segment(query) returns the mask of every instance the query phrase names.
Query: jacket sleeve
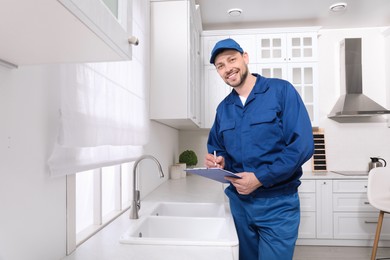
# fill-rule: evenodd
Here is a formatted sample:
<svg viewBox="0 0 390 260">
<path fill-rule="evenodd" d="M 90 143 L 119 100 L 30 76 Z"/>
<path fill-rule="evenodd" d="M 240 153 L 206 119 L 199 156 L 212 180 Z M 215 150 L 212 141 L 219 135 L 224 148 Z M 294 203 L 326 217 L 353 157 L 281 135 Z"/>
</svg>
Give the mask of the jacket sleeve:
<svg viewBox="0 0 390 260">
<path fill-rule="evenodd" d="M 214 123 L 210 131 L 208 138 L 207 147 L 208 153 L 213 154 L 214 150 L 218 154 L 216 155 L 224 157 L 225 161 L 225 165 L 224 169 L 228 170 L 232 170 L 231 167 L 231 161 L 228 156 L 226 149 L 223 143 L 223 138 L 219 133 L 220 126 L 219 124 L 218 115 L 219 114 L 217 111 Z"/>
<path fill-rule="evenodd" d="M 290 83 L 286 82 L 287 85 L 283 93 L 281 103 L 283 110 L 280 115 L 282 124 L 282 133 L 285 144 L 283 149 L 275 159 L 272 164 L 263 165 L 256 169 L 255 175 L 265 187 L 270 187 L 276 184 L 291 178 L 304 163 L 312 157 L 314 150 L 314 144 L 310 119 L 306 109 L 299 95 L 295 89 Z"/>
</svg>

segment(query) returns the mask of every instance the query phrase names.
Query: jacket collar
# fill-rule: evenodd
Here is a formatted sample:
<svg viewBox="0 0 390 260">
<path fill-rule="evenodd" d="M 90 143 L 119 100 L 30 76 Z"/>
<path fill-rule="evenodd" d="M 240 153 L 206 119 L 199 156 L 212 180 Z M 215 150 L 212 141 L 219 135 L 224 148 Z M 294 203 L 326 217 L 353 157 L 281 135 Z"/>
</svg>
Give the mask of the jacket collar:
<svg viewBox="0 0 390 260">
<path fill-rule="evenodd" d="M 247 103 L 248 103 L 255 98 L 257 94 L 261 94 L 266 92 L 268 90 L 269 86 L 267 82 L 266 78 L 256 73 L 252 73 L 252 75 L 256 76 L 256 80 L 255 85 L 250 93 L 246 102 Z M 237 92 L 236 92 L 234 88 L 231 93 L 227 98 L 228 103 L 233 104 L 238 104 L 242 105 L 241 101 Z"/>
</svg>

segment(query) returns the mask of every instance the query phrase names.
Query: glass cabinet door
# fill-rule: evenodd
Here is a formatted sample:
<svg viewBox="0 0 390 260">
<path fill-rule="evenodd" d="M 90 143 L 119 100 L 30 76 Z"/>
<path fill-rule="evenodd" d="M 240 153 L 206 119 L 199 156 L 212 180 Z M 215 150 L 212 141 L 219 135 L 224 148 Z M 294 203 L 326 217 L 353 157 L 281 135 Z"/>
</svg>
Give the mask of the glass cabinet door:
<svg viewBox="0 0 390 260">
<path fill-rule="evenodd" d="M 287 41 L 288 61 L 292 61 L 296 62 L 297 61 L 301 62 L 308 61 L 313 61 L 317 55 L 317 35 L 315 34 L 302 33 L 296 34 L 287 34 Z"/>
<path fill-rule="evenodd" d="M 316 118 L 315 111 L 315 103 L 316 103 L 315 99 L 316 95 L 315 91 L 316 91 L 315 85 L 316 73 L 317 73 L 315 64 L 311 63 L 297 63 L 293 64 L 289 64 L 289 79 L 300 95 L 305 105 L 310 117 L 311 121 L 314 122 Z"/>
<path fill-rule="evenodd" d="M 285 34 L 261 34 L 257 36 L 257 44 L 256 42 L 257 50 L 257 61 L 258 63 L 281 62 L 285 61 L 287 57 L 286 46 L 286 41 Z"/>
</svg>

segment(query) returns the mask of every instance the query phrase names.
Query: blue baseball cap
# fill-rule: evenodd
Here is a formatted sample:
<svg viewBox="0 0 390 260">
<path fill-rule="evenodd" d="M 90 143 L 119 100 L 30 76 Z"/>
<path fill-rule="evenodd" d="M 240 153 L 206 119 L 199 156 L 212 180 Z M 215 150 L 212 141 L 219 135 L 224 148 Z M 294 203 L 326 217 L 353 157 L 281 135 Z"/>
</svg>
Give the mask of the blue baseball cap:
<svg viewBox="0 0 390 260">
<path fill-rule="evenodd" d="M 223 51 L 228 49 L 235 50 L 241 53 L 241 55 L 244 51 L 243 50 L 237 42 L 230 38 L 226 38 L 228 39 L 221 40 L 218 42 L 216 44 L 213 49 L 211 53 L 210 63 L 213 64 L 214 64 L 216 56 L 222 52 Z"/>
</svg>

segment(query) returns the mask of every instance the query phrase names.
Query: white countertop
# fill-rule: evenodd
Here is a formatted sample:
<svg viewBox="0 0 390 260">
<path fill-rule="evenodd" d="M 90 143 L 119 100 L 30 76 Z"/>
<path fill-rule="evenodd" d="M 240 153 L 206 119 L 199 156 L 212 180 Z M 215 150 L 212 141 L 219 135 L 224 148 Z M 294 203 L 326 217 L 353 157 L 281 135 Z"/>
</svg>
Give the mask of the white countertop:
<svg viewBox="0 0 390 260">
<path fill-rule="evenodd" d="M 124 259 L 140 260 L 161 259 L 161 255 L 170 254 L 170 260 L 175 260 L 190 259 L 188 256 L 191 255 L 191 259 L 229 259 L 232 257 L 230 252 L 223 249 L 194 246 L 189 247 L 175 246 L 128 245 L 119 243 L 119 238 L 136 220 L 129 219 L 129 211 L 127 211 L 95 235 L 77 248 L 72 254 L 62 259 L 65 260 L 104 260 L 113 259 L 117 260 Z M 177 180 L 170 180 L 164 183 L 154 191 L 141 201 L 141 209 L 138 216 L 142 218 L 143 212 L 147 212 L 148 207 L 158 202 L 228 202 L 223 190 L 227 185 L 195 175 L 190 175 L 185 178 Z M 314 173 L 312 172 L 304 172 L 301 180 L 332 179 L 367 179 L 367 176 L 346 176 L 331 172 Z"/>
<path fill-rule="evenodd" d="M 338 174 L 334 172 L 329 171 L 327 172 L 314 172 L 316 173 L 310 172 L 304 172 L 301 178 L 301 180 L 320 179 L 333 179 L 337 180 L 348 179 L 368 179 L 368 175 L 351 175 L 349 176 Z M 355 171 L 350 171 L 353 172 Z"/>
<path fill-rule="evenodd" d="M 170 260 L 197 259 L 231 259 L 232 255 L 226 248 L 193 246 L 187 247 L 180 246 L 156 245 L 128 245 L 119 243 L 119 238 L 136 220 L 129 219 L 129 211 L 126 212 L 81 245 L 70 255 L 62 259 L 65 260 L 129 260 L 150 260 L 167 259 L 160 256 L 170 254 Z M 163 184 L 141 201 L 141 208 L 139 212 L 139 217 L 142 218 L 143 212 L 147 212 L 149 207 L 159 201 L 170 202 L 227 202 L 223 191 L 224 185 L 218 182 L 214 181 L 194 175 L 190 175 L 185 178 L 177 180 L 169 180 Z"/>
</svg>

